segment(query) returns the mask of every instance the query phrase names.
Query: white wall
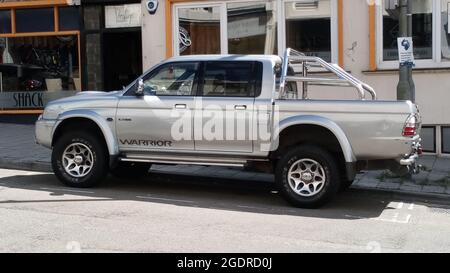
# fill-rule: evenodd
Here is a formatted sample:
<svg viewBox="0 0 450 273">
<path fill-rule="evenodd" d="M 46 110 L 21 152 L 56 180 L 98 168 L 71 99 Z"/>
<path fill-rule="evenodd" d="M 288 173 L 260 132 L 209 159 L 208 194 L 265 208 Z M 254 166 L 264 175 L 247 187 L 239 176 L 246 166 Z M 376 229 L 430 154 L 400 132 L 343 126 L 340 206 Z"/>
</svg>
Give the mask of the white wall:
<svg viewBox="0 0 450 273">
<path fill-rule="evenodd" d="M 143 66 L 143 70 L 145 71 L 154 65 L 165 59 L 166 53 L 166 42 L 165 13 L 165 0 L 159 0 L 159 4 L 156 14 L 150 15 L 146 8 L 146 1 L 144 0 L 142 2 L 143 17 L 142 24 L 142 34 Z"/>
</svg>

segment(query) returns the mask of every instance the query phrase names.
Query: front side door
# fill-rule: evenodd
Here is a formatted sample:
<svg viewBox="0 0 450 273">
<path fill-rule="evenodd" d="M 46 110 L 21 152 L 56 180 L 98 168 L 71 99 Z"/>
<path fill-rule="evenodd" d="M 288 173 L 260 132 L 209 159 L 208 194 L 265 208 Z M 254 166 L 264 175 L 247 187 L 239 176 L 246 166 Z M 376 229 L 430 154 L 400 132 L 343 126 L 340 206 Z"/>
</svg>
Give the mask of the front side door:
<svg viewBox="0 0 450 273">
<path fill-rule="evenodd" d="M 195 94 L 197 90 L 197 78 L 199 63 L 195 62 L 179 62 L 163 64 L 143 77 L 144 87 L 144 96 L 136 96 L 132 90 L 128 91 L 121 99 L 119 103 L 116 118 L 116 125 L 119 147 L 122 151 L 147 151 L 194 150 L 194 147 L 191 110 L 193 110 Z"/>
<path fill-rule="evenodd" d="M 259 62 L 247 61 L 209 61 L 203 63 L 202 72 L 200 78 L 200 93 L 196 100 L 195 108 L 194 125 L 195 151 L 202 151 L 235 152 L 248 153 L 253 153 L 253 127 L 255 94 L 258 92 L 258 75 L 260 74 L 257 68 Z"/>
</svg>

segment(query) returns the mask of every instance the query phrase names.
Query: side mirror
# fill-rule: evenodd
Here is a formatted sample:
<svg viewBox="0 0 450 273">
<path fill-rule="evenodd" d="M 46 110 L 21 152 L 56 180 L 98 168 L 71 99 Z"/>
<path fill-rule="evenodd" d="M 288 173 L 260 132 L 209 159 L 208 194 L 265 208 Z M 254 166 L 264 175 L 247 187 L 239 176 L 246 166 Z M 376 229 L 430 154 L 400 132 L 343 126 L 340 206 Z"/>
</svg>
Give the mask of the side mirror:
<svg viewBox="0 0 450 273">
<path fill-rule="evenodd" d="M 135 95 L 138 96 L 143 96 L 144 94 L 144 83 L 143 79 L 139 79 L 137 85 L 136 89 L 135 90 Z"/>
</svg>

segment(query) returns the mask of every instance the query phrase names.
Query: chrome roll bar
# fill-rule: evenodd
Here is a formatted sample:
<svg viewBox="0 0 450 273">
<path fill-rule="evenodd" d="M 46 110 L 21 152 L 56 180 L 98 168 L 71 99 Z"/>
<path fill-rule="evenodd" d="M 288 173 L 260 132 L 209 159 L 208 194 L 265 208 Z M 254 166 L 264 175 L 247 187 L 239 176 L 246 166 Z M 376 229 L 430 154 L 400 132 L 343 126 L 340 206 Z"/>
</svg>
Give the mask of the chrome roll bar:
<svg viewBox="0 0 450 273">
<path fill-rule="evenodd" d="M 376 93 L 372 87 L 356 78 L 347 72 L 339 66 L 335 64 L 331 64 L 318 57 L 308 56 L 291 48 L 287 48 L 283 59 L 280 83 L 280 98 L 284 97 L 285 93 L 286 82 L 293 81 L 298 82 L 302 82 L 303 86 L 303 99 L 307 98 L 308 85 L 330 86 L 345 87 L 353 87 L 357 90 L 359 99 L 365 100 L 366 91 L 370 94 L 373 100 L 377 99 Z M 313 67 L 323 68 L 337 76 L 337 78 L 313 77 L 308 77 L 308 68 Z M 292 76 L 288 75 L 289 65 L 292 63 L 297 63 L 302 64 L 302 76 Z"/>
</svg>

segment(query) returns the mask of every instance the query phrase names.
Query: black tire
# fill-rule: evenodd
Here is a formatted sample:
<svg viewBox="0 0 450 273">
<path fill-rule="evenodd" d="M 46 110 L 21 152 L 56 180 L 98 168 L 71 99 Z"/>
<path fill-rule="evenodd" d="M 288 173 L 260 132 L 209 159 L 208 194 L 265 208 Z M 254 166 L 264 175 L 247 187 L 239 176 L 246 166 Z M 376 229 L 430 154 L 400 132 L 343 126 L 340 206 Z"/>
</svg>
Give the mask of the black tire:
<svg viewBox="0 0 450 273">
<path fill-rule="evenodd" d="M 119 162 L 117 166 L 115 168 L 110 170 L 110 173 L 115 177 L 122 179 L 137 179 L 142 177 L 149 173 L 149 170 L 151 166 L 151 163 L 131 162 Z"/>
<path fill-rule="evenodd" d="M 93 134 L 88 132 L 77 131 L 67 133 L 61 136 L 54 146 L 52 153 L 52 167 L 55 174 L 58 179 L 67 186 L 81 188 L 86 188 L 96 186 L 105 178 L 108 172 L 108 159 L 107 150 L 104 144 Z M 64 169 L 63 156 L 64 151 L 71 145 L 79 143 L 89 148 L 92 154 L 92 159 L 90 171 L 85 176 L 79 177 L 75 177 Z"/>
<path fill-rule="evenodd" d="M 283 156 L 278 162 L 276 167 L 275 176 L 281 194 L 288 202 L 297 207 L 304 208 L 317 208 L 322 206 L 333 198 L 339 190 L 340 184 L 340 179 L 339 170 L 334 157 L 325 150 L 319 147 L 311 145 L 303 145 L 293 149 Z M 289 181 L 295 181 L 288 179 L 288 175 L 291 168 L 291 167 L 304 159 L 307 163 L 309 159 L 321 165 L 318 168 L 316 163 L 316 170 L 320 169 L 319 173 L 323 173 L 319 181 L 323 181 L 320 187 L 315 188 L 312 182 L 316 182 L 316 175 L 309 172 L 308 176 L 311 182 L 306 183 L 300 181 L 297 189 L 301 193 L 296 193 L 291 186 Z M 318 191 L 314 195 L 308 196 L 302 196 L 306 193 L 311 190 L 310 185 L 313 186 L 314 191 Z M 308 191 L 301 191 L 304 187 L 308 187 Z M 304 172 L 300 172 L 299 179 Z"/>
</svg>

